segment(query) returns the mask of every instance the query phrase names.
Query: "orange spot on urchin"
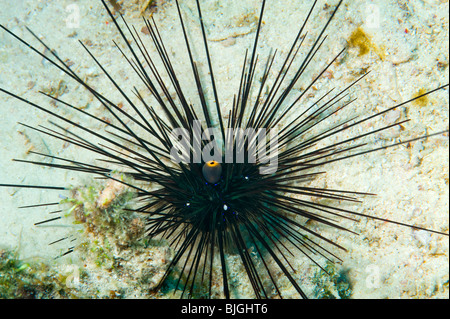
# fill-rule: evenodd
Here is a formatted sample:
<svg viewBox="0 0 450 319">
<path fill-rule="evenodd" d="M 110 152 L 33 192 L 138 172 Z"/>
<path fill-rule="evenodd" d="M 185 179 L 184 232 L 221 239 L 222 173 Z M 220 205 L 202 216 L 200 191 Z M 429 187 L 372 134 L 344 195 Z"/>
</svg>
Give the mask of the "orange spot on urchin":
<svg viewBox="0 0 450 319">
<path fill-rule="evenodd" d="M 210 162 L 206 162 L 206 165 L 210 167 L 215 167 L 219 165 L 220 164 L 216 161 L 208 161 Z"/>
<path fill-rule="evenodd" d="M 209 161 L 204 164 L 202 170 L 203 175 L 206 181 L 213 184 L 217 183 L 220 179 L 221 174 L 222 172 L 222 168 L 220 163 L 216 161 L 212 160 L 214 161 Z"/>
</svg>

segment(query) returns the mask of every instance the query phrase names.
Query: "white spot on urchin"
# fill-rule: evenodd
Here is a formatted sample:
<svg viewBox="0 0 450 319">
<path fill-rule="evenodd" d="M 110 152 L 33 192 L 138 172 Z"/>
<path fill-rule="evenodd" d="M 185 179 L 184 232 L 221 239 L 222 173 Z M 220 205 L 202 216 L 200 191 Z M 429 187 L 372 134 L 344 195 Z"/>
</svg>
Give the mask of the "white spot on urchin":
<svg viewBox="0 0 450 319">
<path fill-rule="evenodd" d="M 223 210 L 227 211 L 225 210 L 228 210 L 228 206 L 225 204 L 224 203 Z"/>
</svg>

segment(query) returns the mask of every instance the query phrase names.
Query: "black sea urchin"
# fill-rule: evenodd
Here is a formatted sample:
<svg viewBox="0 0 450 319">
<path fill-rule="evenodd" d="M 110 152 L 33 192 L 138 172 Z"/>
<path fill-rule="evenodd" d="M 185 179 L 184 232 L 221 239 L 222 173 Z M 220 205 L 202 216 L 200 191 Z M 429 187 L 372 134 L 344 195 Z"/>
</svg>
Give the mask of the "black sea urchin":
<svg viewBox="0 0 450 319">
<path fill-rule="evenodd" d="M 201 24 L 198 30 L 184 29 L 192 15 L 182 15 L 184 24 L 177 21 L 182 47 L 172 56 L 162 29 L 155 30 L 153 21 L 147 21 L 146 31 L 150 32 L 151 40 L 127 26 L 116 16 L 120 29 L 131 42 L 116 41 L 125 58 L 123 67 L 127 71 L 127 82 L 107 81 L 103 86 L 95 85 L 91 78 L 104 67 L 113 80 L 123 75 L 112 73 L 99 56 L 95 72 L 89 69 L 81 76 L 69 60 L 57 58 L 66 55 L 39 48 L 44 66 L 50 70 L 52 60 L 81 86 L 88 90 L 90 100 L 78 103 L 71 99 L 53 94 L 44 102 L 33 105 L 52 115 L 51 120 L 60 123 L 51 130 L 35 127 L 47 136 L 53 136 L 97 154 L 131 175 L 137 182 L 132 184 L 142 199 L 135 209 L 149 215 L 149 235 L 160 235 L 172 241 L 177 253 L 169 268 L 169 272 L 175 268 L 185 271 L 179 288 L 192 292 L 195 283 L 210 295 L 213 277 L 222 277 L 224 296 L 230 296 L 230 259 L 239 260 L 257 298 L 289 294 L 288 283 L 302 296 L 306 296 L 299 282 L 298 257 L 305 256 L 314 263 L 320 258 L 338 261 L 343 239 L 334 238 L 336 229 L 353 240 L 352 229 L 344 219 L 352 221 L 367 214 L 383 220 L 405 221 L 419 229 L 422 224 L 376 210 L 372 214 L 352 206 L 357 197 L 380 190 L 359 186 L 351 187 L 348 175 L 354 174 L 352 167 L 342 165 L 353 157 L 362 160 L 364 153 L 394 145 L 419 144 L 404 142 L 433 132 L 418 129 L 421 134 L 400 134 L 394 129 L 407 127 L 404 113 L 415 111 L 402 108 L 420 87 L 410 88 L 409 98 L 380 99 L 385 107 L 371 105 L 371 111 L 357 109 L 356 105 L 368 105 L 359 98 L 361 91 L 371 92 L 368 79 L 366 64 L 356 59 L 358 51 L 344 50 L 345 44 L 337 38 L 327 39 L 325 34 L 336 33 L 332 18 L 340 4 L 326 5 L 314 2 L 298 14 L 295 32 L 286 36 L 286 52 L 270 51 L 261 46 L 266 28 L 261 27 L 274 19 L 259 18 L 263 8 L 250 10 L 236 22 L 237 29 L 229 33 L 210 36 Z M 206 160 L 196 163 L 193 152 L 188 164 L 176 165 L 168 160 L 173 141 L 168 137 L 173 128 L 185 128 L 193 142 L 196 118 L 201 120 L 202 127 L 217 127 L 219 140 L 226 137 L 226 128 L 265 128 L 269 134 L 278 128 L 279 149 L 276 171 L 261 175 L 261 164 L 227 162 L 224 156 L 214 159 L 223 163 L 219 166 Z M 243 37 L 253 42 L 246 54 L 237 60 L 233 56 L 233 67 L 241 72 L 234 83 L 233 93 L 223 99 L 220 94 L 230 81 L 218 81 L 217 74 L 228 66 L 216 58 L 219 47 L 205 40 L 207 36 L 225 46 Z M 48 154 L 49 161 L 32 160 L 35 164 L 97 174 L 103 177 L 110 177 L 111 167 L 80 157 L 70 160 L 56 161 L 69 156 Z M 89 106 L 87 111 L 109 131 L 91 129 L 83 122 L 91 117 L 83 113 L 79 119 L 70 118 L 62 101 L 78 106 Z M 429 211 L 418 202 L 401 196 L 401 190 L 392 190 L 398 206 L 396 212 Z M 374 54 L 396 66 L 415 58 L 407 55 L 390 60 L 377 48 Z M 349 61 L 360 66 L 345 78 L 341 69 Z M 405 162 L 412 156 L 411 165 L 419 165 L 423 155 L 417 151 L 404 157 Z M 198 6 L 183 3 L 183 11 L 191 12 L 197 22 Z M 340 79 L 339 88 L 333 90 L 325 80 L 334 77 Z M 242 144 L 237 143 L 235 150 L 246 150 L 254 144 L 244 139 Z M 427 224 L 423 227 L 446 232 L 446 225 Z M 25 96 L 6 86 L 11 93 L 3 92 L 20 99 Z M 91 103 L 103 109 L 103 114 L 90 112 Z M 392 239 L 392 235 L 375 238 L 368 234 L 368 241 Z M 83 47 L 96 56 L 90 42 L 84 41 Z M 272 47 L 276 35 L 268 31 L 267 40 Z M 54 87 L 66 94 L 65 84 L 59 82 Z M 426 89 L 441 87 L 435 79 Z M 364 43 L 370 40 L 357 32 L 356 36 Z M 58 110 L 48 105 L 48 101 L 57 101 Z M 350 93 L 358 86 L 358 101 Z M 342 175 L 330 179 L 330 170 Z M 357 43 L 348 31 L 349 44 Z M 145 186 L 149 182 L 158 186 L 150 190 Z M 376 175 L 378 164 L 369 165 Z M 220 175 L 210 171 L 220 166 Z M 387 180 L 396 179 L 389 174 L 382 177 Z M 49 185 L 65 186 L 53 180 Z M 44 181 L 24 184 L 44 185 Z M 267 2 L 265 12 L 272 10 Z M 448 179 L 448 166 L 443 176 Z M 326 181 L 322 176 L 325 169 L 327 173 Z M 446 69 L 444 57 L 440 63 Z"/>
</svg>

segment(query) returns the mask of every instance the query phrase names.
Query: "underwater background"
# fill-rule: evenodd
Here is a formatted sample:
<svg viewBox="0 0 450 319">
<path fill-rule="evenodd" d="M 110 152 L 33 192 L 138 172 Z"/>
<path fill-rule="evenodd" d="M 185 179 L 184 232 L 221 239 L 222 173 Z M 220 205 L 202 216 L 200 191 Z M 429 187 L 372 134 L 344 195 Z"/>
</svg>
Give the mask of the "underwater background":
<svg viewBox="0 0 450 319">
<path fill-rule="evenodd" d="M 313 64 L 295 89 L 300 92 L 325 64 L 347 44 L 351 47 L 308 96 L 313 101 L 333 87 L 343 89 L 368 69 L 372 72 L 352 89 L 351 96 L 358 99 L 348 111 L 338 114 L 336 121 L 355 114 L 373 114 L 449 82 L 449 24 L 448 1 L 437 0 L 419 1 L 345 1 L 327 31 L 328 37 Z M 331 267 L 336 279 L 323 279 L 317 268 L 300 254 L 293 265 L 305 291 L 312 297 L 379 298 L 448 298 L 449 263 L 448 256 L 449 238 L 386 223 L 361 219 L 359 223 L 343 221 L 342 225 L 358 233 L 354 235 L 317 225 L 311 226 L 349 250 L 338 254 L 343 263 Z M 447 134 L 414 143 L 329 164 L 326 176 L 319 176 L 313 185 L 378 194 L 361 198 L 362 203 L 344 205 L 346 209 L 447 232 L 449 212 L 448 138 Z M 64 192 L 0 187 L 0 248 L 3 258 L 20 258 L 17 268 L 37 262 L 51 265 L 34 270 L 41 276 L 60 274 L 61 287 L 72 274 L 82 270 L 83 276 L 75 285 L 73 296 L 112 297 L 148 297 L 145 292 L 133 292 L 133 283 L 143 291 L 159 276 L 171 254 L 168 248 L 150 242 L 148 267 L 153 271 L 146 275 L 141 259 L 128 256 L 127 272 L 145 280 L 124 282 L 118 273 L 111 270 L 111 261 L 99 262 L 98 251 L 83 255 L 80 250 L 56 260 L 54 258 L 68 247 L 48 244 L 80 229 L 69 217 L 39 227 L 33 224 L 46 219 L 54 208 L 17 209 L 19 206 L 58 201 L 70 194 Z M 69 59 L 87 82 L 114 101 L 122 98 L 77 41 L 82 41 L 127 92 L 141 84 L 111 40 L 121 43 L 120 37 L 100 1 L 10 1 L 0 0 L 0 23 L 43 50 L 26 30 L 25 25 L 32 30 L 64 59 Z M 34 151 L 95 163 L 93 154 L 29 130 L 17 122 L 35 126 L 48 124 L 48 115 L 5 95 L 0 95 L 1 116 L 0 121 L 0 183 L 48 185 L 92 185 L 92 176 L 13 162 L 12 158 L 32 160 Z M 0 30 L 0 86 L 36 103 L 56 109 L 72 120 L 100 130 L 105 128 L 51 102 L 37 91 L 49 92 L 100 116 L 104 110 L 84 89 L 5 32 Z M 261 2 L 252 0 L 208 1 L 201 2 L 221 104 L 225 110 L 230 107 L 237 89 L 245 50 L 253 43 Z M 428 96 L 427 100 L 409 104 L 397 112 L 379 119 L 378 125 L 387 125 L 406 117 L 412 120 L 401 129 L 394 129 L 374 137 L 374 143 L 394 142 L 448 129 L 448 88 Z M 153 15 L 184 87 L 195 93 L 193 83 L 181 75 L 190 73 L 174 1 L 157 0 L 154 8 L 143 8 L 144 1 L 120 1 L 125 19 L 145 36 L 142 17 Z M 273 48 L 286 53 L 313 1 L 267 1 L 258 50 L 263 61 Z M 194 1 L 180 1 L 182 10 L 194 44 L 194 54 L 204 75 L 207 67 L 201 45 L 199 28 Z M 319 1 L 307 29 L 312 33 L 323 25 L 338 1 Z M 252 290 L 243 272 L 236 272 L 234 282 L 240 286 L 238 298 L 252 297 Z M 282 294 L 296 299 L 297 293 L 286 283 Z M 341 282 L 346 283 L 344 293 L 339 294 Z M 283 61 L 280 57 L 274 64 L 279 67 Z M 369 125 L 358 130 L 371 130 Z M 213 97 L 210 89 L 206 94 Z M 169 298 L 163 294 L 156 297 Z"/>
</svg>

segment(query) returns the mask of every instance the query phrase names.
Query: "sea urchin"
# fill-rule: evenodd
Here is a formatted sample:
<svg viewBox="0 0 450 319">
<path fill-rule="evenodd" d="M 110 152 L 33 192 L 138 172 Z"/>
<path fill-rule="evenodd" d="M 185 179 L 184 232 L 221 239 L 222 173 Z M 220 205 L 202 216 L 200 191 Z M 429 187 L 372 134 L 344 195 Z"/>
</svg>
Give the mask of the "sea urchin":
<svg viewBox="0 0 450 319">
<path fill-rule="evenodd" d="M 447 84 L 370 114 L 344 113 L 356 103 L 349 92 L 370 75 L 366 70 L 356 75 L 346 86 L 338 91 L 327 89 L 313 99 L 309 96 L 330 74 L 330 70 L 346 58 L 348 48 L 344 47 L 329 56 L 322 51 L 330 26 L 343 1 L 338 2 L 330 8 L 320 28 L 311 34 L 308 29 L 318 7 L 317 1 L 313 1 L 300 23 L 287 52 L 270 51 L 265 57 L 258 53 L 267 3 L 263 0 L 254 21 L 253 43 L 239 62 L 240 76 L 232 102 L 222 103 L 215 74 L 214 57 L 210 52 L 206 29 L 199 0 L 195 5 L 201 39 L 192 40 L 180 3 L 175 1 L 189 73 L 181 73 L 174 66 L 174 59 L 154 19 L 144 19 L 145 37 L 102 1 L 113 24 L 117 27 L 122 43 L 114 42 L 133 78 L 132 85 L 118 83 L 113 75 L 86 43 L 78 41 L 98 69 L 109 81 L 113 94 L 103 93 L 69 63 L 30 30 L 31 34 L 45 51 L 1 25 L 4 31 L 28 47 L 44 61 L 62 72 L 84 90 L 102 107 L 106 115 L 95 114 L 52 92 L 42 92 L 57 109 L 33 101 L 2 87 L 0 91 L 50 116 L 52 127 L 23 125 L 28 129 L 88 151 L 99 158 L 96 163 L 32 151 L 45 160 L 19 160 L 36 165 L 90 174 L 127 185 L 136 192 L 134 212 L 146 216 L 146 237 L 167 239 L 175 252 L 159 287 L 177 271 L 175 290 L 180 288 L 183 295 L 205 294 L 209 297 L 222 295 L 222 291 L 213 291 L 213 284 L 219 277 L 225 298 L 233 296 L 230 286 L 233 267 L 229 259 L 239 260 L 238 269 L 244 270 L 256 298 L 283 297 L 281 286 L 287 280 L 301 297 L 308 297 L 295 275 L 296 269 L 291 260 L 300 254 L 325 271 L 318 258 L 332 262 L 340 260 L 337 251 L 346 249 L 317 229 L 317 225 L 349 234 L 356 233 L 339 222 L 347 220 L 354 222 L 363 217 L 410 227 L 447 236 L 445 227 L 434 230 L 349 209 L 345 204 L 358 202 L 358 197 L 373 195 L 367 191 L 356 191 L 311 185 L 331 164 L 421 140 L 447 132 L 439 132 L 373 146 L 373 137 L 403 126 L 409 121 L 400 117 L 382 125 L 376 120 L 398 111 L 407 104 L 437 91 L 449 88 Z M 100 131 L 67 117 L 62 108 L 79 112 L 81 117 L 101 123 L 106 128 Z M 67 186 L 55 185 L 0 184 L 0 186 L 64 191 Z M 117 179 L 114 171 L 120 171 L 131 179 Z M 182 78 L 187 78 L 194 86 L 184 88 Z M 196 55 L 205 57 L 200 63 Z M 205 54 L 196 53 L 201 48 Z"/>
</svg>

